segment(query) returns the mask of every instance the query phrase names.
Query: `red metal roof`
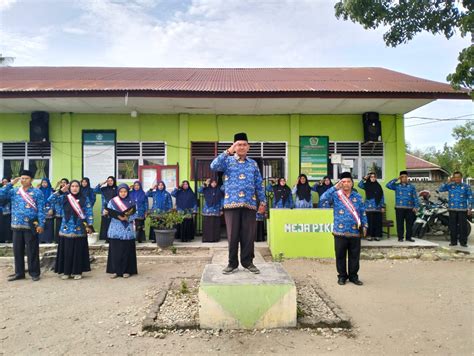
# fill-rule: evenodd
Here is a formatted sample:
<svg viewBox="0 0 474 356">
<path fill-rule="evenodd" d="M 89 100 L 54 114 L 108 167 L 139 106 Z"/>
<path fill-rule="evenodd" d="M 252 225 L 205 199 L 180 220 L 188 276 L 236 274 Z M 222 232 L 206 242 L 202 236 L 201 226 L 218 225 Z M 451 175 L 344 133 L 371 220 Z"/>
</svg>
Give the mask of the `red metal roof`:
<svg viewBox="0 0 474 356">
<path fill-rule="evenodd" d="M 443 169 L 440 166 L 413 155 L 406 153 L 406 166 L 407 170 L 418 170 L 422 169 L 431 170 L 439 170 Z"/>
<path fill-rule="evenodd" d="M 14 94 L 41 93 L 45 94 L 52 93 L 59 96 L 71 94 L 83 96 L 107 96 L 115 91 L 124 91 L 145 93 L 158 96 L 165 94 L 173 95 L 181 92 L 182 96 L 201 94 L 205 96 L 214 93 L 219 93 L 225 96 L 244 93 L 259 97 L 263 94 L 281 94 L 281 96 L 300 96 L 304 94 L 313 97 L 327 96 L 348 97 L 358 96 L 363 97 L 421 97 L 437 99 L 442 98 L 470 98 L 466 91 L 455 91 L 450 85 L 411 76 L 383 68 L 122 68 L 100 67 L 2 67 L 0 71 L 0 96 L 5 97 Z"/>
</svg>

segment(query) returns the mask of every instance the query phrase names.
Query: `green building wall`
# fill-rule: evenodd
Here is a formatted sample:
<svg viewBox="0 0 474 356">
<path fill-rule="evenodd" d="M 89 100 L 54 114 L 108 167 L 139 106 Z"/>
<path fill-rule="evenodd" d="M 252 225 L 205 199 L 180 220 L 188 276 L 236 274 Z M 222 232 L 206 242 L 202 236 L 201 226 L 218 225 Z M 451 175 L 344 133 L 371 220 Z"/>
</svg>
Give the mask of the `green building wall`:
<svg viewBox="0 0 474 356">
<path fill-rule="evenodd" d="M 167 146 L 166 164 L 180 164 L 180 180 L 190 178 L 190 147 L 192 141 L 232 141 L 235 132 L 246 131 L 251 141 L 284 141 L 288 143 L 287 161 L 289 185 L 293 185 L 299 174 L 299 136 L 329 136 L 330 141 L 363 141 L 363 129 L 361 115 L 230 115 L 174 114 L 140 114 L 136 119 L 124 114 L 97 114 L 51 113 L 49 123 L 52 146 L 52 183 L 63 177 L 74 178 L 82 178 L 82 130 L 114 129 L 117 133 L 117 141 L 165 141 Z M 382 131 L 382 139 L 385 145 L 384 170 L 384 184 L 393 177 L 397 177 L 400 170 L 405 169 L 405 148 L 403 115 L 381 115 Z M 0 134 L 0 142 L 20 142 L 29 140 L 29 129 L 30 114 L 0 114 L 1 129 Z M 394 219 L 394 192 L 385 190 L 388 218 Z M 96 218 L 98 218 L 100 204 L 96 204 Z"/>
</svg>

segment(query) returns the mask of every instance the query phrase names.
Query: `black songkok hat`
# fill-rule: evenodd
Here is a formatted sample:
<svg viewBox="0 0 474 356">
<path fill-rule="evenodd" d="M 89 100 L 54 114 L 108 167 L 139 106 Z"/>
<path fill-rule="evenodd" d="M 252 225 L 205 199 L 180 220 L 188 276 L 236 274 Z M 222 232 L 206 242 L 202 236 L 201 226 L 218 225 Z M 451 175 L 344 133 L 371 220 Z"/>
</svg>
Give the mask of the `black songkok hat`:
<svg viewBox="0 0 474 356">
<path fill-rule="evenodd" d="M 405 170 L 401 170 L 403 171 L 400 171 L 399 175 L 401 176 L 402 175 L 408 175 L 408 172 Z"/>
<path fill-rule="evenodd" d="M 23 170 L 20 172 L 20 176 L 28 176 L 32 178 L 34 178 L 34 176 L 30 170 Z"/>
<path fill-rule="evenodd" d="M 246 141 L 248 142 L 247 134 L 242 132 L 243 133 L 238 133 L 234 135 L 234 142 L 239 141 Z"/>
<path fill-rule="evenodd" d="M 352 180 L 353 179 L 351 173 L 349 172 L 344 172 L 340 174 L 339 178 L 341 179 L 348 178 Z"/>
</svg>

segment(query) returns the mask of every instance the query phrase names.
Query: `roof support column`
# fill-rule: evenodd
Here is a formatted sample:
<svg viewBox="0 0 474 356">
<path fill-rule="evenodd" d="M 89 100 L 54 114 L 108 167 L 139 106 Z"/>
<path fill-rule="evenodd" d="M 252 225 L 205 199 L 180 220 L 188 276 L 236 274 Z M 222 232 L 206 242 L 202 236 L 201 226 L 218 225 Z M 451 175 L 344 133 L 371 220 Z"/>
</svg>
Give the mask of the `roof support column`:
<svg viewBox="0 0 474 356">
<path fill-rule="evenodd" d="M 289 118 L 290 122 L 290 138 L 288 144 L 288 169 L 287 176 L 290 184 L 288 185 L 291 187 L 297 179 L 300 170 L 299 163 L 299 154 L 300 156 L 299 147 L 300 125 L 300 114 L 291 114 Z"/>
<path fill-rule="evenodd" d="M 179 114 L 179 152 L 179 176 L 181 181 L 190 178 L 189 170 L 190 162 L 190 153 L 189 130 L 189 114 Z"/>
<path fill-rule="evenodd" d="M 404 118 L 403 114 L 397 114 L 395 118 L 396 130 L 396 153 L 397 173 L 401 171 L 406 169 L 406 149 L 405 145 L 404 124 Z"/>
</svg>

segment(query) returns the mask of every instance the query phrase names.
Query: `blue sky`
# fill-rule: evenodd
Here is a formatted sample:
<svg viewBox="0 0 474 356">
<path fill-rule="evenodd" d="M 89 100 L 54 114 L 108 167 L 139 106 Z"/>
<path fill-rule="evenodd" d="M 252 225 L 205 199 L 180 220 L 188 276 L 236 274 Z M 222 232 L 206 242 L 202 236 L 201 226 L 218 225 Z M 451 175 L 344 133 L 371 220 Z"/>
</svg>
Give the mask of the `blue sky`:
<svg viewBox="0 0 474 356">
<path fill-rule="evenodd" d="M 76 66 L 219 67 L 347 67 L 355 66 L 383 67 L 428 79 L 445 82 L 446 75 L 455 69 L 458 52 L 469 44 L 469 40 L 458 35 L 449 40 L 424 33 L 407 44 L 394 48 L 386 47 L 382 39 L 383 29 L 365 31 L 360 25 L 336 19 L 333 8 L 335 1 L 323 0 L 127 0 L 0 0 L 0 54 L 15 57 L 14 65 L 23 66 L 49 65 L 54 66 Z M 422 148 L 432 146 L 440 149 L 445 142 L 454 143 L 451 133 L 453 127 L 466 121 L 454 121 L 408 127 L 425 121 L 418 119 L 406 119 L 406 137 L 411 146 Z M 473 120 L 473 107 L 471 101 L 441 100 L 407 114 L 406 117 L 451 118 L 470 114 Z"/>
</svg>

